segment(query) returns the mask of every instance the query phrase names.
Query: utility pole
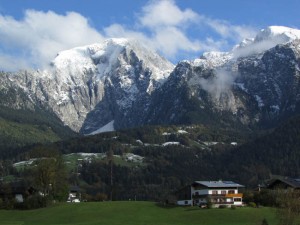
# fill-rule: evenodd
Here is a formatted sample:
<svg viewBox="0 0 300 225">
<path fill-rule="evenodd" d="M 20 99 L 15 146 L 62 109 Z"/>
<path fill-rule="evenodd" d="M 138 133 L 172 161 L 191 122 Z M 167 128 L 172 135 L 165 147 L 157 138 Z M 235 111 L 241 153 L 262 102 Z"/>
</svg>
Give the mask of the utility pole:
<svg viewBox="0 0 300 225">
<path fill-rule="evenodd" d="M 113 198 L 113 150 L 109 150 L 109 152 L 107 152 L 107 158 L 110 165 L 110 199 L 112 202 Z"/>
<path fill-rule="evenodd" d="M 113 199 L 113 160 L 111 157 L 110 162 L 110 181 L 111 191 L 110 196 L 111 200 L 110 198 L 111 202 Z"/>
</svg>

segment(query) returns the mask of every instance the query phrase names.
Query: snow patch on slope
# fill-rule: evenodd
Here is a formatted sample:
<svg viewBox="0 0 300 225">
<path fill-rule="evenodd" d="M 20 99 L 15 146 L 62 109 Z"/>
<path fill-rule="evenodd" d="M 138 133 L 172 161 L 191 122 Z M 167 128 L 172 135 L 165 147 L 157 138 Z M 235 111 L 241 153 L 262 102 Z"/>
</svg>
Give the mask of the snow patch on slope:
<svg viewBox="0 0 300 225">
<path fill-rule="evenodd" d="M 173 145 L 180 145 L 180 143 L 178 142 L 166 142 L 162 144 L 163 147 Z"/>
<path fill-rule="evenodd" d="M 115 131 L 114 126 L 114 121 L 115 120 L 111 121 L 107 124 L 97 130 L 94 131 L 87 135 L 93 135 L 105 132 L 108 132 Z"/>
</svg>

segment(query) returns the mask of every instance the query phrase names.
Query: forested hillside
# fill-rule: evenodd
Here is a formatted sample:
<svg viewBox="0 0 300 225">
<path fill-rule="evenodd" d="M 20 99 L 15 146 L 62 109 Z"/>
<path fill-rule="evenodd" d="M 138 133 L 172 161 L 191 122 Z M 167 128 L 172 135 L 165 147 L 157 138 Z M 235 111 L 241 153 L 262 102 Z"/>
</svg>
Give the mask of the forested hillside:
<svg viewBox="0 0 300 225">
<path fill-rule="evenodd" d="M 229 161 L 228 170 L 231 174 L 236 174 L 236 177 L 240 177 L 242 182 L 255 184 L 257 181 L 268 178 L 271 174 L 277 174 L 292 177 L 299 177 L 300 171 L 300 116 L 297 116 L 284 123 L 273 131 L 272 133 L 263 136 L 255 140 L 238 147 L 230 152 L 230 154 L 225 154 L 220 161 Z M 235 171 L 239 168 L 237 174 Z"/>
<path fill-rule="evenodd" d="M 269 133 L 260 134 L 261 137 L 244 135 L 233 130 L 209 129 L 205 126 L 167 127 L 145 127 L 78 138 L 46 145 L 39 145 L 29 146 L 19 149 L 19 154 L 11 158 L 17 161 L 47 156 L 47 152 L 57 150 L 64 154 L 69 173 L 69 184 L 81 186 L 89 198 L 95 197 L 107 199 L 113 189 L 113 199 L 122 199 L 137 198 L 143 200 L 162 199 L 174 192 L 179 188 L 195 180 L 233 180 L 249 187 L 254 187 L 275 174 L 289 176 L 297 176 L 300 172 L 299 167 L 300 155 L 299 151 L 300 117 L 296 117 Z M 131 160 L 129 156 L 139 157 L 138 161 Z M 19 171 L 16 176 L 22 176 L 22 172 Z M 89 155 L 85 153 L 99 153 Z"/>
<path fill-rule="evenodd" d="M 0 77 L 1 81 L 0 88 L 0 157 L 3 158 L 7 154 L 13 156 L 15 151 L 19 148 L 29 144 L 53 142 L 76 136 L 75 134 L 69 127 L 65 126 L 62 122 L 51 110 L 45 106 L 33 96 L 25 92 L 25 88 L 18 87 L 14 82 L 5 80 L 6 77 L 11 75 L 11 73 L 0 72 Z"/>
</svg>

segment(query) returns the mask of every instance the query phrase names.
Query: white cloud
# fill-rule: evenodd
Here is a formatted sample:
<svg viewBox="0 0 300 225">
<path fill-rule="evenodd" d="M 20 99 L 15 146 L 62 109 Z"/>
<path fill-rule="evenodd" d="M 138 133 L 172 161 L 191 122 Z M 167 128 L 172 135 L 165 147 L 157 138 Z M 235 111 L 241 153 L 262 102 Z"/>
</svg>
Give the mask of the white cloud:
<svg viewBox="0 0 300 225">
<path fill-rule="evenodd" d="M 27 60 L 23 59 L 19 57 L 17 58 L 13 56 L 7 55 L 0 55 L 0 70 L 7 71 L 14 71 L 18 69 L 26 68 L 30 68 L 28 67 L 32 66 L 28 64 Z"/>
<path fill-rule="evenodd" d="M 195 41 L 191 40 L 179 29 L 175 27 L 167 27 L 165 28 L 160 30 L 156 33 L 154 38 L 153 38 L 156 48 L 163 52 L 166 55 L 170 57 L 174 56 L 180 51 L 186 51 L 195 52 L 200 50 L 201 49 L 201 45 L 200 41 Z"/>
<path fill-rule="evenodd" d="M 188 22 L 196 22 L 198 18 L 198 14 L 193 11 L 190 9 L 181 10 L 175 3 L 173 0 L 158 0 L 154 1 L 150 1 L 142 10 L 142 16 L 140 17 L 140 21 L 143 26 L 148 27 L 155 29 L 162 26 L 164 27 L 175 26 L 183 25 Z"/>
<path fill-rule="evenodd" d="M 202 49 L 200 41 L 189 38 L 187 34 L 187 29 L 198 21 L 198 14 L 190 9 L 181 10 L 175 3 L 173 0 L 155 0 L 150 2 L 145 6 L 143 7 L 141 12 L 138 16 L 137 21 L 138 21 L 137 30 L 129 29 L 120 24 L 114 24 L 104 29 L 106 35 L 110 37 L 120 37 L 135 38 L 140 40 L 158 51 L 171 60 L 176 58 L 177 54 L 181 52 L 196 52 Z"/>
<path fill-rule="evenodd" d="M 135 39 L 139 40 L 143 42 L 148 42 L 149 40 L 147 36 L 142 32 L 136 31 L 129 29 L 124 26 L 120 24 L 113 24 L 108 27 L 104 28 L 104 32 L 107 37 L 116 38 L 126 37 Z M 151 42 L 147 43 L 150 44 L 150 43 Z"/>
<path fill-rule="evenodd" d="M 0 69 L 11 67 L 10 58 L 14 58 L 15 69 L 21 69 L 25 66 L 43 67 L 49 63 L 55 56 L 58 52 L 63 50 L 81 45 L 84 45 L 100 41 L 103 39 L 102 35 L 89 25 L 88 20 L 79 14 L 74 12 L 69 12 L 64 15 L 59 15 L 51 11 L 43 12 L 32 10 L 26 10 L 23 20 L 16 20 L 12 17 L 0 15 L 0 43 L 3 52 L 1 53 L 2 57 L 6 59 L 0 62 Z M 9 53 L 14 52 L 14 57 Z M 20 64 L 16 62 L 24 62 Z"/>
<path fill-rule="evenodd" d="M 174 58 L 178 52 L 182 51 L 195 52 L 201 50 L 201 45 L 200 41 L 192 40 L 188 37 L 186 30 L 191 25 L 198 21 L 198 14 L 190 9 L 181 10 L 176 4 L 173 0 L 154 0 L 156 1 L 151 1 L 145 6 L 143 8 L 139 18 L 140 24 L 144 27 L 149 29 L 151 33 L 151 42 L 153 42 L 152 46 L 161 51 L 165 55 L 169 58 Z"/>
<path fill-rule="evenodd" d="M 249 55 L 256 54 L 263 52 L 274 47 L 279 44 L 283 44 L 294 40 L 297 39 L 297 35 L 296 37 L 291 37 L 285 34 L 279 33 L 280 34 L 267 35 L 263 37 L 259 37 L 265 32 L 261 31 L 255 39 L 250 39 L 237 46 L 236 47 L 233 51 L 234 55 L 236 58 L 240 57 L 244 57 Z"/>
<path fill-rule="evenodd" d="M 202 51 L 221 51 L 228 50 L 235 44 L 248 37 L 253 37 L 256 30 L 249 26 L 241 26 L 233 25 L 228 22 L 223 20 L 213 19 L 197 13 L 190 9 L 180 9 L 174 0 L 153 0 L 143 7 L 137 18 L 136 29 L 131 29 L 121 24 L 114 24 L 104 29 L 105 34 L 110 37 L 120 37 L 135 38 L 140 40 L 157 50 L 171 60 L 176 59 L 178 54 L 187 53 L 191 55 L 198 53 L 199 56 Z M 199 38 L 190 38 L 189 34 L 191 30 L 199 30 Z M 201 31 L 211 35 L 200 39 Z M 218 38 L 212 38 L 213 33 L 218 35 Z"/>
<path fill-rule="evenodd" d="M 30 10 L 26 10 L 23 19 L 17 20 L 8 16 L 0 15 L 0 53 L 1 57 L 0 66 L 0 70 L 9 68 L 20 69 L 26 67 L 33 67 L 38 68 L 45 67 L 56 55 L 60 51 L 78 46 L 90 44 L 111 37 L 118 37 L 133 38 L 139 40 L 148 46 L 158 51 L 170 60 L 178 60 L 179 55 L 191 56 L 196 54 L 199 55 L 204 51 L 209 51 L 228 50 L 233 43 L 235 44 L 245 37 L 252 37 L 254 29 L 250 27 L 233 25 L 226 21 L 209 18 L 205 16 L 195 12 L 191 8 L 183 9 L 179 8 L 174 0 L 150 0 L 141 10 L 136 16 L 136 24 L 127 25 L 115 23 L 105 28 L 100 32 L 93 28 L 89 23 L 88 19 L 78 13 L 72 12 L 61 15 L 51 11 L 45 12 Z M 193 32 L 193 38 L 190 36 Z"/>
<path fill-rule="evenodd" d="M 203 89 L 209 93 L 212 97 L 216 99 L 220 99 L 224 93 L 228 93 L 234 81 L 238 75 L 237 73 L 232 73 L 232 71 L 227 71 L 224 69 L 217 69 L 213 72 L 215 72 L 214 76 L 212 76 L 207 79 L 200 76 L 195 76 L 189 81 L 189 85 L 196 86 L 200 85 L 202 89 Z"/>
<path fill-rule="evenodd" d="M 258 30 L 250 26 L 244 26 L 246 25 L 241 26 L 237 25 L 233 25 L 228 22 L 223 20 L 213 19 L 203 16 L 201 16 L 201 21 L 204 25 L 208 26 L 216 32 L 223 38 L 231 39 L 235 41 L 240 41 L 246 38 L 254 37 Z"/>
</svg>

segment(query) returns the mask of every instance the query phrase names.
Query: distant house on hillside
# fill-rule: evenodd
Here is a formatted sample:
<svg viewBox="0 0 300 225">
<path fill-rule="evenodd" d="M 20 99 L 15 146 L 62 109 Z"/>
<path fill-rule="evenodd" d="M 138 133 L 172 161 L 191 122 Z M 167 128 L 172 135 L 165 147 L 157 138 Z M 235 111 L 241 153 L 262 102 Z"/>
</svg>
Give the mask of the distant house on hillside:
<svg viewBox="0 0 300 225">
<path fill-rule="evenodd" d="M 80 202 L 81 200 L 81 189 L 77 186 L 71 186 L 69 192 L 69 194 L 67 202 Z"/>
<path fill-rule="evenodd" d="M 298 178 L 280 177 L 282 178 L 275 178 L 268 181 L 267 188 L 270 189 L 300 189 L 300 179 Z"/>
<path fill-rule="evenodd" d="M 213 207 L 218 207 L 222 205 L 229 207 L 233 205 L 238 206 L 242 206 L 243 204 L 242 202 L 243 194 L 239 193 L 239 189 L 245 186 L 238 184 L 231 181 L 195 181 L 190 185 L 186 186 L 177 192 L 177 204 L 185 206 L 188 205 L 197 205 L 199 206 L 206 205 L 210 202 Z"/>
</svg>

